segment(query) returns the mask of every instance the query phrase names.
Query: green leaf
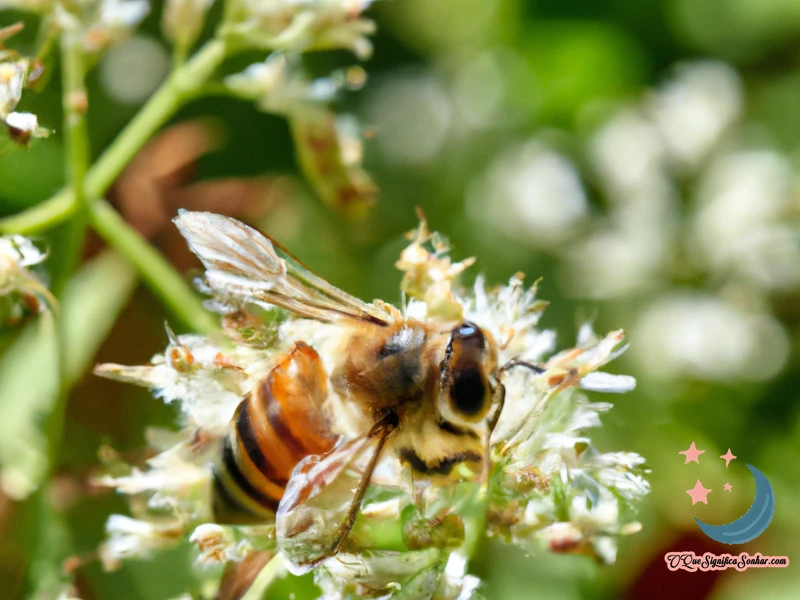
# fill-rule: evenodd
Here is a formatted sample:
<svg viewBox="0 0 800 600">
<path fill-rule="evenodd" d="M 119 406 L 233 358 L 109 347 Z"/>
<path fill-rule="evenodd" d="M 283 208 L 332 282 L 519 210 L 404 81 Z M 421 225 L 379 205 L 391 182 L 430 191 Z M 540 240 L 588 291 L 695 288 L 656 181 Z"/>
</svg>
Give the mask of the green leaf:
<svg viewBox="0 0 800 600">
<path fill-rule="evenodd" d="M 98 257 L 82 268 L 71 280 L 64 291 L 62 303 L 62 315 L 68 350 L 66 357 L 65 369 L 69 386 L 74 385 L 88 369 L 98 349 L 107 336 L 123 308 L 127 305 L 134 290 L 137 279 L 135 271 L 125 260 L 116 253 L 109 251 Z"/>
<path fill-rule="evenodd" d="M 80 379 L 123 308 L 128 303 L 136 282 L 135 271 L 115 253 L 107 252 L 85 265 L 70 281 L 64 291 L 59 318 L 63 320 L 62 325 L 66 340 L 63 370 L 67 381 L 61 382 L 58 355 L 57 326 L 53 314 L 44 314 L 30 324 L 0 360 L 0 482 L 6 494 L 15 499 L 23 499 L 35 490 L 48 469 L 47 458 L 48 443 L 41 426 L 55 406 L 62 386 L 65 392 Z"/>
<path fill-rule="evenodd" d="M 0 361 L 0 464 L 2 468 L 0 483 L 5 493 L 13 499 L 23 499 L 36 489 L 39 480 L 47 468 L 46 441 L 38 425 L 41 415 L 45 414 L 54 404 L 59 390 L 59 375 L 55 321 L 52 315 L 46 313 L 29 325 Z"/>
</svg>

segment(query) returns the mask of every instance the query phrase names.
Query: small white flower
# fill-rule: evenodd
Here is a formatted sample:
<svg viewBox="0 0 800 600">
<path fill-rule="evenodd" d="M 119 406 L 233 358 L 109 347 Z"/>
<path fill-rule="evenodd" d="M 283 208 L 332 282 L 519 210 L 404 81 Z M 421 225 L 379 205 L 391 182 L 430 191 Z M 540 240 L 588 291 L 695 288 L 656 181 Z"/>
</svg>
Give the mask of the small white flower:
<svg viewBox="0 0 800 600">
<path fill-rule="evenodd" d="M 28 144 L 32 138 L 45 138 L 50 135 L 50 131 L 39 126 L 38 119 L 34 114 L 26 112 L 12 112 L 6 117 L 5 122 L 9 136 L 14 142 L 24 146 Z"/>
<path fill-rule="evenodd" d="M 788 358 L 790 345 L 784 326 L 768 313 L 741 309 L 709 294 L 684 294 L 662 296 L 643 309 L 632 332 L 632 337 L 638 350 L 637 358 L 647 372 L 660 377 L 698 377 L 703 379 L 720 381 L 743 380 L 762 381 L 773 377 L 785 364 Z"/>
<path fill-rule="evenodd" d="M 107 540 L 101 548 L 100 554 L 104 569 L 113 570 L 118 567 L 120 560 L 128 558 L 148 558 L 154 551 L 177 544 L 183 534 L 183 527 L 179 521 L 163 522 L 143 521 L 121 515 L 115 514 L 110 516 L 106 524 Z"/>
<path fill-rule="evenodd" d="M 720 62 L 704 61 L 678 67 L 675 77 L 660 88 L 652 97 L 649 108 L 655 123 L 667 144 L 669 150 L 677 162 L 688 167 L 696 167 L 728 128 L 739 116 L 742 110 L 742 100 L 741 83 L 737 74 L 730 66 Z"/>
<path fill-rule="evenodd" d="M 601 372 L 596 372 L 588 374 L 580 380 L 579 386 L 582 389 L 601 392 L 612 393 L 623 393 L 634 390 L 636 386 L 636 380 L 632 376 L 624 375 L 617 375 Z"/>
<path fill-rule="evenodd" d="M 233 93 L 250 100 L 255 100 L 262 111 L 289 116 L 299 116 L 331 101 L 346 84 L 346 76 L 338 71 L 329 77 L 312 80 L 307 78 L 300 65 L 299 58 L 295 55 L 289 55 L 279 52 L 273 52 L 263 62 L 250 65 L 243 72 L 226 77 L 225 84 Z"/>
<path fill-rule="evenodd" d="M 555 331 L 539 331 L 536 326 L 547 303 L 537 299 L 537 285 L 526 289 L 521 273 L 511 278 L 508 284 L 492 290 L 487 290 L 483 276 L 477 276 L 472 290 L 472 294 L 461 299 L 464 305 L 465 318 L 480 324 L 491 332 L 500 349 L 500 360 L 501 364 L 513 359 L 535 362 L 545 354 L 553 350 L 555 343 Z"/>
<path fill-rule="evenodd" d="M 56 600 L 82 600 L 77 594 L 76 590 L 70 586 L 66 589 L 60 592 L 56 598 Z"/>
<path fill-rule="evenodd" d="M 44 261 L 47 255 L 36 247 L 29 239 L 12 234 L 11 236 L 0 236 L 0 311 L 4 314 L 0 318 L 10 322 L 18 321 L 26 310 L 38 312 L 45 310 L 53 312 L 58 304 L 54 297 L 38 278 L 28 268 Z"/>
<path fill-rule="evenodd" d="M 200 32 L 206 14 L 215 0 L 166 0 L 162 17 L 162 28 L 167 38 L 174 42 L 188 45 L 196 39 Z"/>
<path fill-rule="evenodd" d="M 23 131 L 32 132 L 36 131 L 39 127 L 36 115 L 26 112 L 11 112 L 6 118 L 6 124 L 10 127 Z"/>
<path fill-rule="evenodd" d="M 84 46 L 87 52 L 100 52 L 110 45 L 127 38 L 133 30 L 150 12 L 149 0 L 99 0 L 99 3 L 86 21 L 86 28 L 83 40 Z"/>
<path fill-rule="evenodd" d="M 148 468 L 145 472 L 134 467 L 129 475 L 117 477 L 103 477 L 98 480 L 98 484 L 116 488 L 120 492 L 131 495 L 149 492 L 148 506 L 153 509 L 167 509 L 191 516 L 208 517 L 208 512 L 205 502 L 206 487 L 210 478 L 210 471 L 207 465 L 210 456 L 207 450 L 196 457 L 194 462 L 184 459 L 187 455 L 191 456 L 191 450 L 182 444 L 157 455 L 148 461 Z M 210 445 L 216 449 L 216 444 Z"/>
<path fill-rule="evenodd" d="M 11 62 L 0 62 L 0 117 L 5 118 L 14 110 L 21 97 L 27 74 L 28 66 L 27 61 L 20 60 Z"/>
<path fill-rule="evenodd" d="M 297 52 L 339 48 L 352 50 L 359 58 L 368 58 L 372 48 L 366 36 L 373 33 L 375 28 L 372 21 L 362 18 L 361 14 L 370 4 L 372 0 L 307 0 L 298 2 L 294 0 L 244 0 L 240 11 L 230 28 L 232 32 L 240 36 L 249 44 L 263 48 Z"/>
<path fill-rule="evenodd" d="M 224 432 L 241 398 L 247 390 L 248 374 L 235 364 L 236 357 L 227 354 L 202 336 L 183 335 L 178 338 L 178 346 L 172 345 L 168 348 L 167 355 L 156 355 L 149 366 L 128 367 L 120 365 L 108 364 L 98 366 L 95 373 L 101 376 L 140 385 L 154 390 L 156 395 L 168 403 L 179 401 L 181 409 L 187 419 L 187 424 L 212 434 L 220 434 Z M 191 356 L 191 368 L 185 368 L 186 356 Z"/>
<path fill-rule="evenodd" d="M 198 526 L 190 536 L 189 541 L 196 544 L 199 550 L 198 563 L 204 566 L 212 566 L 216 564 L 222 564 L 229 561 L 241 561 L 252 548 L 246 539 L 238 542 L 229 528 L 211 523 L 207 523 Z"/>
<path fill-rule="evenodd" d="M 531 246 L 548 248 L 572 238 L 588 215 L 588 201 L 577 169 L 571 161 L 535 140 L 502 153 L 490 166 L 488 172 L 481 177 L 470 192 L 470 210 L 482 228 L 488 222 L 504 233 Z"/>
</svg>

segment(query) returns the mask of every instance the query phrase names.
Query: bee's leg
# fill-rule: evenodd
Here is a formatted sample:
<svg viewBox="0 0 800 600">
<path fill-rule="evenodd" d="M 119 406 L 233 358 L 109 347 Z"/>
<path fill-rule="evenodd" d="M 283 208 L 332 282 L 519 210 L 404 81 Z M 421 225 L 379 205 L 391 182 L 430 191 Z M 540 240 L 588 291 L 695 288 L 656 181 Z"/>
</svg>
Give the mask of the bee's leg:
<svg viewBox="0 0 800 600">
<path fill-rule="evenodd" d="M 519 367 L 527 368 L 536 374 L 540 374 L 544 373 L 546 369 L 540 365 L 534 364 L 527 361 L 516 359 L 511 359 L 505 364 L 500 368 L 500 373 L 504 372 L 512 368 Z"/>
<path fill-rule="evenodd" d="M 504 406 L 505 396 L 505 386 L 498 382 L 496 394 L 497 400 L 497 405 L 494 413 L 487 423 L 485 450 L 483 460 L 481 480 L 483 490 L 487 489 L 491 468 L 491 436 L 499 420 Z"/>
<path fill-rule="evenodd" d="M 377 446 L 362 475 L 355 493 L 349 507 L 346 519 L 337 534 L 337 538 L 332 551 L 332 555 L 337 555 L 355 523 L 360 507 L 374 471 L 379 461 L 389 436 L 398 425 L 398 416 L 393 410 L 384 415 L 370 430 L 368 437 L 378 438 Z"/>
<path fill-rule="evenodd" d="M 407 477 L 411 499 L 413 497 L 414 505 L 420 513 L 424 513 L 423 500 L 423 492 L 418 491 L 415 480 L 414 471 L 409 465 L 408 463 L 403 462 L 402 467 Z"/>
</svg>

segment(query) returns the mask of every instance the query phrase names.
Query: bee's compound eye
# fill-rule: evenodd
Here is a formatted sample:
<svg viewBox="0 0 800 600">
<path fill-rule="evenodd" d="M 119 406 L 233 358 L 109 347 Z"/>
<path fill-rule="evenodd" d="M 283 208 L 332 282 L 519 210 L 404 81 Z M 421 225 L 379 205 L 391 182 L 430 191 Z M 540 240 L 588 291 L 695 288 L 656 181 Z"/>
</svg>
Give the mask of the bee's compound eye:
<svg viewBox="0 0 800 600">
<path fill-rule="evenodd" d="M 477 367 L 454 371 L 449 391 L 452 408 L 462 416 L 471 419 L 481 418 L 489 408 L 490 400 L 486 383 L 480 369 Z"/>
<path fill-rule="evenodd" d="M 485 336 L 478 326 L 470 322 L 464 322 L 456 327 L 452 332 L 451 337 L 453 341 L 457 341 L 463 345 L 470 346 L 480 349 L 485 348 Z"/>
</svg>

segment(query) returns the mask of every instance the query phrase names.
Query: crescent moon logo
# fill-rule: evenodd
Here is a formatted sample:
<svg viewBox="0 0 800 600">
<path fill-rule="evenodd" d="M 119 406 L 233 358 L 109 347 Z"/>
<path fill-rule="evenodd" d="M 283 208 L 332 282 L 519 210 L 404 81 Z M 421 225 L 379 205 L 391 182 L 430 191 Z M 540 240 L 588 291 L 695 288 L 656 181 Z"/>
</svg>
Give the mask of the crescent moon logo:
<svg viewBox="0 0 800 600">
<path fill-rule="evenodd" d="M 754 500 L 750 507 L 744 515 L 734 521 L 721 525 L 710 525 L 697 518 L 695 520 L 702 531 L 713 540 L 726 544 L 744 544 L 756 538 L 766 530 L 773 518 L 775 507 L 775 498 L 772 486 L 764 474 L 752 465 L 746 464 L 756 481 L 756 491 Z"/>
</svg>

